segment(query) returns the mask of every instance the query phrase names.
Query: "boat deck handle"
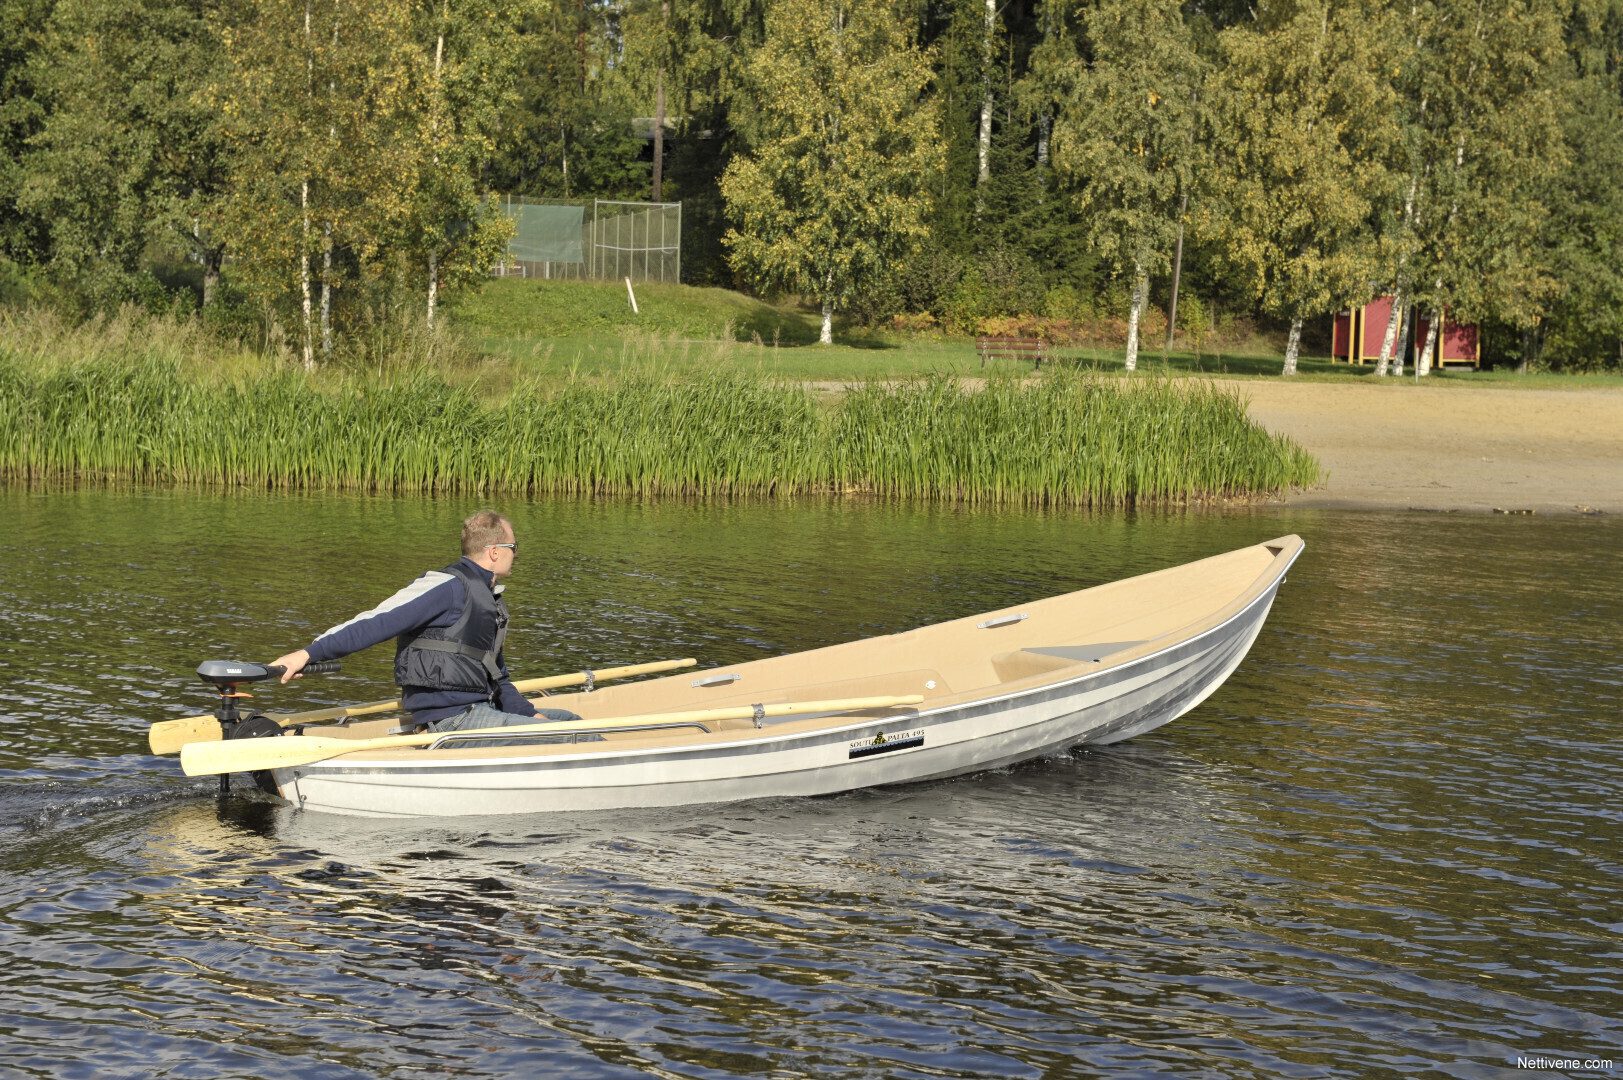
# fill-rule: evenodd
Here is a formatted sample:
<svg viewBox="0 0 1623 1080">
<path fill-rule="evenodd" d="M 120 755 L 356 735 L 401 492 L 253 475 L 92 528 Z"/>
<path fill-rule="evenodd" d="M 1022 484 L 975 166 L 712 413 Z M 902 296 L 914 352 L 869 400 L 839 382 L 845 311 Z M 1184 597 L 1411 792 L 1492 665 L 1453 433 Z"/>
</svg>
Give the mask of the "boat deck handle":
<svg viewBox="0 0 1623 1080">
<path fill-rule="evenodd" d="M 696 688 L 724 685 L 741 680 L 742 676 L 736 673 L 727 673 L 708 676 L 694 681 L 690 684 Z"/>
<path fill-rule="evenodd" d="M 986 620 L 976 624 L 978 629 L 994 628 L 1019 622 L 1030 618 L 1029 613 L 1020 613 L 1001 616 Z"/>
</svg>

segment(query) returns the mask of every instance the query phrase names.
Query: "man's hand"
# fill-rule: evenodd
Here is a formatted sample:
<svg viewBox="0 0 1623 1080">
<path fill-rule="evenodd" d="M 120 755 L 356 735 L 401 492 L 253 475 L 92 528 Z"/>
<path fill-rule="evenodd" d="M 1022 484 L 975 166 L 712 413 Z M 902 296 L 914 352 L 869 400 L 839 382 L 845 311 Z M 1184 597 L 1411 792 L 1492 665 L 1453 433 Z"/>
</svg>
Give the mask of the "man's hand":
<svg viewBox="0 0 1623 1080">
<path fill-rule="evenodd" d="M 299 673 L 310 660 L 309 653 L 303 648 L 283 656 L 272 662 L 271 666 L 280 666 L 285 669 L 279 681 L 284 685 L 295 677 L 299 677 Z"/>
</svg>

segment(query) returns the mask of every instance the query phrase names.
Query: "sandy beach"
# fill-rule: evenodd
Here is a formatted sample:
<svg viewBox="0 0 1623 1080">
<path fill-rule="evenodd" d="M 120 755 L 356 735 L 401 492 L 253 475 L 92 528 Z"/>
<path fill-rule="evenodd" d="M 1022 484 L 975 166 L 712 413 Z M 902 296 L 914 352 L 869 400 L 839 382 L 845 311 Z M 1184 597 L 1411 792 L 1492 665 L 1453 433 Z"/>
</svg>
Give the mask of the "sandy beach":
<svg viewBox="0 0 1623 1080">
<path fill-rule="evenodd" d="M 1343 385 L 1279 380 L 1238 381 L 1233 384 L 1250 402 L 1250 414 L 1272 432 L 1289 435 L 1317 456 L 1330 475 L 1322 487 L 1288 496 L 1287 504 L 1308 507 L 1411 509 L 1476 512 L 1531 511 L 1538 513 L 1623 513 L 1623 389 L 1537 390 L 1464 387 L 1393 380 L 1384 384 Z"/>
</svg>

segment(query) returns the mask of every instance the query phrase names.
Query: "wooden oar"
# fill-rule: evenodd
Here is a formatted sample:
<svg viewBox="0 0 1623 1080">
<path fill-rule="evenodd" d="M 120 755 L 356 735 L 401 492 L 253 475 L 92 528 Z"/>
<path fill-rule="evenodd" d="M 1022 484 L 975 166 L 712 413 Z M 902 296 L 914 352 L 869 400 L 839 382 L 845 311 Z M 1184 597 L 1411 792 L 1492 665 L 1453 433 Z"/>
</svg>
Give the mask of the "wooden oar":
<svg viewBox="0 0 1623 1080">
<path fill-rule="evenodd" d="M 656 673 L 694 666 L 696 659 L 685 658 L 519 681 L 513 684 L 520 693 L 530 693 L 562 687 Z M 196 742 L 218 742 L 223 738 L 220 724 L 211 714 L 154 723 L 149 730 L 149 745 L 153 754 L 178 753 L 185 745 Z M 288 714 L 267 714 L 283 727 L 322 722 L 399 710 L 400 701 L 384 701 L 352 706 L 339 706 Z"/>
<path fill-rule="evenodd" d="M 192 743 L 181 749 L 182 770 L 189 776 L 294 767 L 353 753 L 430 745 L 451 732 L 432 733 L 354 740 L 301 736 L 289 736 Z M 726 720 L 772 717 L 808 713 L 831 713 L 914 705 L 924 701 L 922 694 L 745 706 L 685 712 L 660 713 L 607 719 L 540 723 L 477 730 L 503 736 L 537 733 L 558 734 L 660 723 L 701 723 Z"/>
</svg>

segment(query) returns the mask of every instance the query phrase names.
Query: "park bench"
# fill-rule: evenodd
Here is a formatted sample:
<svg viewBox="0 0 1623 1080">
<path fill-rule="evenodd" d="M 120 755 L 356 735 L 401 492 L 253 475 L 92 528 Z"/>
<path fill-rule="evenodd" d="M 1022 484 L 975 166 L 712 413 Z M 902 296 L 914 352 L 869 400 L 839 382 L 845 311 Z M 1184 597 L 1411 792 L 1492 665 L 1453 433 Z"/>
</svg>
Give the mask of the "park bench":
<svg viewBox="0 0 1623 1080">
<path fill-rule="evenodd" d="M 1048 358 L 1047 343 L 1041 338 L 1006 337 L 1000 336 L 982 336 L 975 339 L 983 370 L 988 359 L 1033 359 L 1035 370 L 1039 370 L 1044 359 Z"/>
</svg>

